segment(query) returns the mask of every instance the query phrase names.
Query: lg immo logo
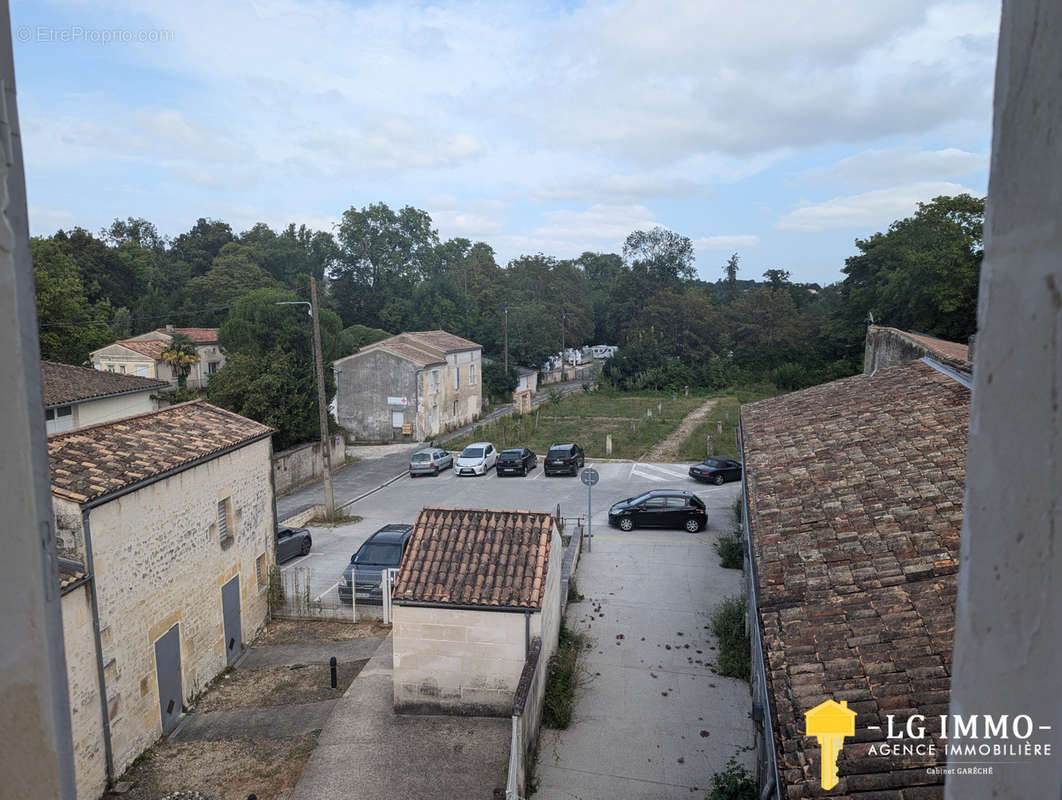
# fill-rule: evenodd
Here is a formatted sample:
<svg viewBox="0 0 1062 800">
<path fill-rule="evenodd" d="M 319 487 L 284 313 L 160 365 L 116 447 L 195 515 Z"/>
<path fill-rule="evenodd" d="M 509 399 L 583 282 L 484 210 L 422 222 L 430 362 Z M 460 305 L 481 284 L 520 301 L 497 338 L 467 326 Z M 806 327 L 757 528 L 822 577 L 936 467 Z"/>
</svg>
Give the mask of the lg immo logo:
<svg viewBox="0 0 1062 800">
<path fill-rule="evenodd" d="M 820 780 L 823 789 L 831 789 L 838 783 L 837 768 L 837 760 L 846 737 L 854 736 L 856 712 L 848 708 L 847 701 L 836 702 L 832 700 L 826 700 L 805 713 L 806 735 L 815 737 L 819 742 L 821 751 Z"/>
</svg>

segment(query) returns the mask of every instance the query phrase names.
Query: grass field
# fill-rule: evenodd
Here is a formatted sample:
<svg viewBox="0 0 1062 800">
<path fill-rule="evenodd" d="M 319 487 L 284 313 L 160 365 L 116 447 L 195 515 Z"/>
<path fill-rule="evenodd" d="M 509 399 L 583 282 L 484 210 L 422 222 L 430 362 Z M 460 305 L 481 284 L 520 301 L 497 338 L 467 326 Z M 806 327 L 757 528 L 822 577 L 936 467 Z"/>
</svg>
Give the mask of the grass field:
<svg viewBox="0 0 1062 800">
<path fill-rule="evenodd" d="M 729 458 L 738 458 L 736 439 L 738 424 L 738 412 L 742 404 L 771 396 L 773 393 L 755 390 L 747 390 L 741 389 L 722 396 L 706 420 L 696 427 L 679 449 L 679 455 L 682 460 L 696 461 L 706 457 L 707 435 L 713 436 L 713 455 Z M 719 432 L 719 422 L 722 422 L 722 433 Z"/>
<path fill-rule="evenodd" d="M 705 400 L 705 395 L 676 396 L 669 393 L 613 393 L 598 391 L 572 395 L 558 401 L 549 400 L 528 414 L 508 416 L 477 426 L 471 434 L 446 443 L 449 450 L 460 450 L 472 442 L 489 441 L 500 449 L 525 446 L 543 457 L 552 443 L 575 441 L 582 447 L 588 457 L 606 458 L 605 445 L 606 435 L 611 433 L 613 445 L 611 457 L 619 459 L 637 459 L 656 443 L 672 433 L 685 416 Z M 647 417 L 647 409 L 652 410 L 652 417 Z"/>
</svg>

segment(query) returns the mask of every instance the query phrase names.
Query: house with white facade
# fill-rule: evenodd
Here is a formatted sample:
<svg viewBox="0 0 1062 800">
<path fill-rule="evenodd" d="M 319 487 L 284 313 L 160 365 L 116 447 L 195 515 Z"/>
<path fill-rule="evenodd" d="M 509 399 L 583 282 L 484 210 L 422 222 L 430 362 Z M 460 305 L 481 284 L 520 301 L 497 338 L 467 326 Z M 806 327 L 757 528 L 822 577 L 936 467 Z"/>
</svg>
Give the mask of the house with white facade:
<svg viewBox="0 0 1062 800">
<path fill-rule="evenodd" d="M 52 362 L 42 361 L 41 368 L 46 427 L 48 435 L 155 410 L 159 407 L 159 392 L 171 390 L 170 383 L 161 380 L 101 371 L 93 369 Z"/>
<path fill-rule="evenodd" d="M 271 480 L 271 428 L 200 401 L 52 435 L 48 441 L 57 548 L 60 559 L 60 586 L 78 798 L 94 798 L 149 746 L 176 727 L 190 698 L 237 658 L 267 620 L 269 567 L 274 563 L 275 506 Z"/>
<path fill-rule="evenodd" d="M 161 355 L 167 348 L 175 334 L 183 334 L 193 342 L 199 357 L 196 363 L 192 364 L 187 379 L 187 386 L 195 390 L 207 387 L 211 375 L 215 374 L 225 364 L 225 355 L 218 343 L 218 328 L 177 328 L 171 325 L 124 339 L 90 353 L 91 364 L 98 370 L 165 380 L 175 386 L 179 382 L 171 366 L 162 359 Z"/>
</svg>

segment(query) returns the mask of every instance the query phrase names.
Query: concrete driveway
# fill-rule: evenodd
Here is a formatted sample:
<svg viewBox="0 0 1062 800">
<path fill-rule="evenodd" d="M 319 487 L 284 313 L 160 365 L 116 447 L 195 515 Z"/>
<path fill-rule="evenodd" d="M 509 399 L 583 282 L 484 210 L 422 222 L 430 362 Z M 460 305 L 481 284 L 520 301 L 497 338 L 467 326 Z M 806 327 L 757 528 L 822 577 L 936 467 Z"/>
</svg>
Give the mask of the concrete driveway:
<svg viewBox="0 0 1062 800">
<path fill-rule="evenodd" d="M 700 492 L 709 505 L 709 532 L 692 535 L 677 531 L 606 532 L 595 538 L 593 553 L 583 553 L 576 580 L 585 600 L 569 605 L 566 617 L 568 627 L 585 633 L 595 645 L 581 656 L 583 671 L 570 727 L 563 731 L 544 730 L 539 748 L 537 800 L 586 800 L 622 798 L 685 798 L 706 796 L 712 774 L 724 768 L 731 755 L 751 767 L 753 736 L 748 683 L 713 673 L 717 653 L 708 618 L 713 607 L 723 598 L 741 592 L 741 571 L 722 569 L 712 546 L 717 531 L 733 524 L 732 504 L 740 491 L 737 483 Z"/>
</svg>

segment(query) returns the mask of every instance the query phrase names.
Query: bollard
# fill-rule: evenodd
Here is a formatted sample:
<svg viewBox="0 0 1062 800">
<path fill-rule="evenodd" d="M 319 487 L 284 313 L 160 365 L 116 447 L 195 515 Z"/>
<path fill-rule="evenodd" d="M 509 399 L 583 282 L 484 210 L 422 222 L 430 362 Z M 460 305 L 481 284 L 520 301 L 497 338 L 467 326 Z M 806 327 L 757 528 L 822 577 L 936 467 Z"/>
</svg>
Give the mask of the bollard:
<svg viewBox="0 0 1062 800">
<path fill-rule="evenodd" d="M 652 415 L 652 410 L 651 408 L 647 408 L 647 418 L 652 418 L 653 414 Z"/>
<path fill-rule="evenodd" d="M 606 457 L 611 457 L 612 453 L 613 446 L 612 439 L 612 433 L 606 434 L 605 445 Z"/>
<path fill-rule="evenodd" d="M 337 658 L 333 655 L 330 659 L 331 687 L 333 689 L 337 688 L 338 681 L 337 680 Z"/>
<path fill-rule="evenodd" d="M 723 429 L 723 422 L 721 421 L 717 421 L 717 432 L 722 435 Z"/>
</svg>

